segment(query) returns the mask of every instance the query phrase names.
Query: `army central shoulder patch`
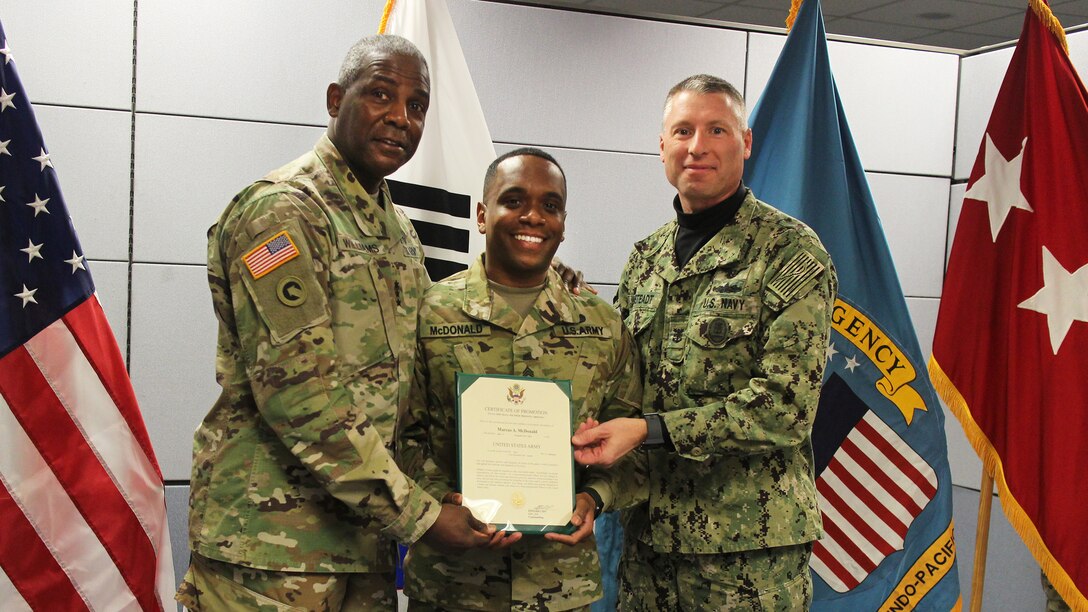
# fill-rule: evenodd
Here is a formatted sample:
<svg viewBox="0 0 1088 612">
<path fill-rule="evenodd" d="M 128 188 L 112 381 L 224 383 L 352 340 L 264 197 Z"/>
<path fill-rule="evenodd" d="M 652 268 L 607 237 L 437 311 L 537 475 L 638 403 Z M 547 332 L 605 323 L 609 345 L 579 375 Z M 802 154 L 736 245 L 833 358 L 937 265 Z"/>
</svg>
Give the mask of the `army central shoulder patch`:
<svg viewBox="0 0 1088 612">
<path fill-rule="evenodd" d="M 243 261 L 255 280 L 258 279 L 298 256 L 300 253 L 286 230 L 282 230 L 252 250 L 243 257 Z"/>
<path fill-rule="evenodd" d="M 823 272 L 826 266 L 810 253 L 806 251 L 801 251 L 792 257 L 782 268 L 769 284 L 768 289 L 786 302 L 790 301 L 807 282 Z"/>
</svg>

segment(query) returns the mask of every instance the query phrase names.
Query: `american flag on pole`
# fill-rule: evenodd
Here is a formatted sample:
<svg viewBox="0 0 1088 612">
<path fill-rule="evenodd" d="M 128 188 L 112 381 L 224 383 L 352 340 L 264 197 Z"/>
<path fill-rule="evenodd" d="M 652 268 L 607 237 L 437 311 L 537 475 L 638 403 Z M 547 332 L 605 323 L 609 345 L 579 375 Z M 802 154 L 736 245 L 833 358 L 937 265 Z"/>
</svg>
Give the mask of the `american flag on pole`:
<svg viewBox="0 0 1088 612">
<path fill-rule="evenodd" d="M 811 564 L 814 586 L 813 610 L 952 610 L 961 606 L 952 523 L 952 483 L 947 459 L 943 412 L 928 378 L 903 294 L 831 70 L 830 60 L 819 0 L 805 0 L 766 87 L 752 113 L 753 153 L 745 168 L 745 181 L 757 196 L 812 226 L 828 250 L 838 272 L 839 294 L 834 305 L 824 384 L 813 428 L 813 451 L 825 536 L 815 545 Z"/>
<path fill-rule="evenodd" d="M 0 606 L 5 610 L 158 610 L 173 606 L 174 581 L 166 519 L 163 482 L 117 345 L 96 296 L 89 270 L 58 185 L 56 175 L 26 94 L 17 77 L 13 56 L 0 26 L 0 368 L 0 534 Z"/>
</svg>

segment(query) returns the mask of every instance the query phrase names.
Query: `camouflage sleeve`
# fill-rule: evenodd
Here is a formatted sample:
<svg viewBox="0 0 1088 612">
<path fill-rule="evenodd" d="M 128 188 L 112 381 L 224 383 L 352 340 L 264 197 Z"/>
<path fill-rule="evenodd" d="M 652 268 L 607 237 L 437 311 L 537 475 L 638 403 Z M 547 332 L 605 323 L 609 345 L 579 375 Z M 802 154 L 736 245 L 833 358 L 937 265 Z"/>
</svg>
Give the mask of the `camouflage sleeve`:
<svg viewBox="0 0 1088 612">
<path fill-rule="evenodd" d="M 626 321 L 629 313 L 629 295 L 628 280 L 632 263 L 635 255 L 633 251 L 622 272 L 616 294 L 614 298 L 613 303 L 619 312 L 622 320 Z"/>
<path fill-rule="evenodd" d="M 768 287 L 765 291 L 763 329 L 749 384 L 721 399 L 701 406 L 664 413 L 662 417 L 677 454 L 700 462 L 715 454 L 748 454 L 769 452 L 777 448 L 792 447 L 810 439 L 822 382 L 832 306 L 837 288 L 835 272 L 827 254 L 817 245 L 795 251 L 817 261 L 821 268 L 785 298 L 776 295 L 772 289 L 778 274 L 788 263 L 768 267 Z"/>
<path fill-rule="evenodd" d="M 431 410 L 443 405 L 443 401 L 435 392 L 436 386 L 430 384 L 429 367 L 423 344 L 419 341 L 409 410 L 401 430 L 398 448 L 401 455 L 402 466 L 409 475 L 432 496 L 440 501 L 449 493 L 456 490 L 456 483 L 453 479 L 454 465 L 448 465 L 447 456 L 452 444 L 447 415 L 441 410 Z"/>
<path fill-rule="evenodd" d="M 228 268 L 240 353 L 249 373 L 251 390 L 259 412 L 273 434 L 298 459 L 326 491 L 367 519 L 378 524 L 388 536 L 406 544 L 416 541 L 436 521 L 441 505 L 401 472 L 363 406 L 356 405 L 336 366 L 341 361 L 331 316 L 330 264 L 334 253 L 333 238 L 326 219 L 317 207 L 285 192 L 268 194 L 246 206 L 243 218 L 225 228 L 220 242 Z M 284 234 L 299 254 L 269 270 L 254 271 L 257 264 L 246 256 Z M 381 321 L 366 321 L 362 324 L 381 326 Z"/>
<path fill-rule="evenodd" d="M 595 466 L 587 468 L 582 486 L 593 488 L 599 495 L 606 511 L 629 507 L 648 499 L 646 458 L 644 452 L 634 452 L 628 454 L 609 470 Z M 621 323 L 621 340 L 617 359 L 608 377 L 602 408 L 598 416 L 601 422 L 622 417 L 641 417 L 642 385 L 638 354 L 630 331 Z"/>
</svg>

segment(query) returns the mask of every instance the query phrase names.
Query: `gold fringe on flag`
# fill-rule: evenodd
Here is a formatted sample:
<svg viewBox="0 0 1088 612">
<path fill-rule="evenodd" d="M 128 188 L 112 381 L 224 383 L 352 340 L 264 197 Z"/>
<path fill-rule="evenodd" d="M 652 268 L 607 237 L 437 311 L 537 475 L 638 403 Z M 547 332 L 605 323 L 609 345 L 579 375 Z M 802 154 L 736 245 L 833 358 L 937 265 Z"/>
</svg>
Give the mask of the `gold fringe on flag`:
<svg viewBox="0 0 1088 612">
<path fill-rule="evenodd" d="M 1054 558 L 1031 519 L 1012 494 L 1006 481 L 1001 458 L 988 438 L 975 421 L 965 399 L 937 362 L 936 358 L 931 356 L 928 366 L 930 377 L 936 391 L 958 419 L 969 441 L 982 461 L 984 470 L 993 475 L 999 494 L 999 499 L 1009 521 L 1062 598 L 1075 610 L 1084 610 L 1085 599 L 1068 574 Z"/>
<path fill-rule="evenodd" d="M 791 7 L 785 23 L 786 25 L 787 32 L 791 29 L 795 20 L 800 7 L 804 0 L 791 0 Z"/>
<path fill-rule="evenodd" d="M 387 0 L 384 7 L 377 33 L 380 34 L 384 34 L 386 29 L 388 20 L 396 0 Z"/>
<path fill-rule="evenodd" d="M 1041 21 L 1057 39 L 1067 56 L 1069 51 L 1064 30 L 1060 22 L 1053 13 L 1048 5 L 1042 0 L 1029 0 L 1029 5 Z"/>
</svg>

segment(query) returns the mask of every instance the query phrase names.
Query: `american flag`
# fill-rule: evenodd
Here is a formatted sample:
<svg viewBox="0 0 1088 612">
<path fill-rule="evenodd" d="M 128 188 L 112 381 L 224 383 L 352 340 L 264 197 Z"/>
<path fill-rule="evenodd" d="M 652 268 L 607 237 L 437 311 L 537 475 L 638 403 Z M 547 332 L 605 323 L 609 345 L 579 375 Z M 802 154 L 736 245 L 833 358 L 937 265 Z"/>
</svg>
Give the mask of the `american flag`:
<svg viewBox="0 0 1088 612">
<path fill-rule="evenodd" d="M 286 231 L 282 231 L 249 252 L 243 259 L 246 265 L 255 279 L 264 276 L 276 268 L 299 255 L 297 248 Z"/>
<path fill-rule="evenodd" d="M 875 413 L 856 397 L 845 382 L 835 373 L 824 384 L 814 437 L 817 480 L 825 536 L 814 545 L 811 567 L 835 592 L 844 593 L 857 587 L 886 557 L 903 548 L 909 527 L 937 493 L 937 478 L 933 468 Z"/>
<path fill-rule="evenodd" d="M 95 293 L 90 273 L 58 185 L 55 172 L 25 92 L 18 79 L 12 55 L 0 25 L 0 371 L 0 542 L 0 605 L 5 610 L 159 610 L 172 605 L 174 585 L 162 478 L 120 353 Z"/>
</svg>

